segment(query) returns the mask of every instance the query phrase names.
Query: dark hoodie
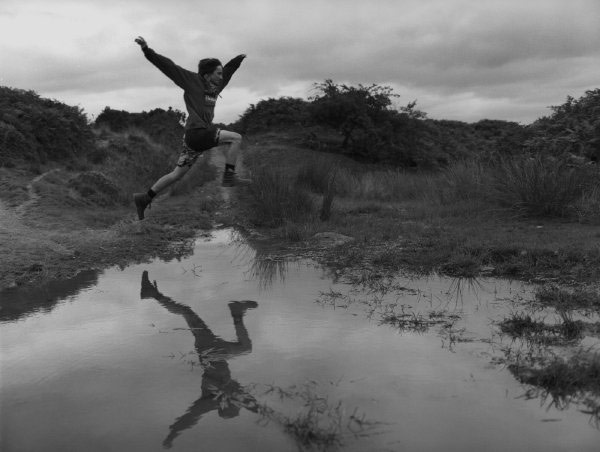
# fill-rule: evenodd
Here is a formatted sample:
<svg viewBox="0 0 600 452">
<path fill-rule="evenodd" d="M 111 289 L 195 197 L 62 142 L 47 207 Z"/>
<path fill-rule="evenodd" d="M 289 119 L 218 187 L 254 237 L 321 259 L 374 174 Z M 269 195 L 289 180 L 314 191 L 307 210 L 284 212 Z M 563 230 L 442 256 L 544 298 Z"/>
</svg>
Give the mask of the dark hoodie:
<svg viewBox="0 0 600 452">
<path fill-rule="evenodd" d="M 239 67 L 245 56 L 240 55 L 234 58 L 223 66 L 223 80 L 221 86 L 217 87 L 210 87 L 206 81 L 196 72 L 189 71 L 177 65 L 170 59 L 158 54 L 153 50 L 148 47 L 143 49 L 145 57 L 168 77 L 178 86 L 184 90 L 184 99 L 188 115 L 185 126 L 185 130 L 197 128 L 206 128 L 210 126 L 214 117 L 214 110 L 217 97 L 229 82 L 233 74 Z"/>
</svg>

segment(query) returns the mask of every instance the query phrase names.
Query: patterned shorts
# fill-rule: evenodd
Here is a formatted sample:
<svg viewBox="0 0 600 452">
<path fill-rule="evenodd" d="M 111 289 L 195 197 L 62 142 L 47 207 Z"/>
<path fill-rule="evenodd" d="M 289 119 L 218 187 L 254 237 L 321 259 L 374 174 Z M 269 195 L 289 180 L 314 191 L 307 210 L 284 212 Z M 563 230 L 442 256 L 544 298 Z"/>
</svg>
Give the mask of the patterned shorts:
<svg viewBox="0 0 600 452">
<path fill-rule="evenodd" d="M 220 129 L 211 125 L 209 128 L 203 129 L 190 129 L 185 132 L 182 142 L 182 150 L 176 165 L 181 167 L 193 165 L 203 152 L 216 146 L 218 146 L 219 142 Z"/>
</svg>

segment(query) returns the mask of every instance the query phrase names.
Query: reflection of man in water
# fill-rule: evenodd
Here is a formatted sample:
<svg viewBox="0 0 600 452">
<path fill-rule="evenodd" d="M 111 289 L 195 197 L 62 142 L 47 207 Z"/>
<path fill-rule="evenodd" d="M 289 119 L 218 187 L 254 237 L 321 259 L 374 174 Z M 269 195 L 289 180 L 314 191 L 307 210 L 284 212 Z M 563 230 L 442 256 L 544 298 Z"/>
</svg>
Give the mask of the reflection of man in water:
<svg viewBox="0 0 600 452">
<path fill-rule="evenodd" d="M 247 309 L 257 308 L 258 304 L 254 301 L 231 301 L 229 305 L 237 337 L 237 342 L 225 341 L 214 334 L 190 307 L 176 302 L 158 291 L 156 283 L 152 284 L 149 280 L 147 271 L 144 271 L 142 276 L 141 299 L 154 298 L 171 313 L 183 316 L 195 338 L 195 347 L 201 362 L 208 360 L 208 364 L 204 366 L 204 371 L 202 377 L 202 396 L 192 404 L 185 413 L 170 426 L 170 433 L 163 443 L 165 447 L 170 447 L 173 441 L 182 431 L 195 425 L 204 414 L 217 410 L 220 417 L 225 418 L 231 418 L 239 415 L 240 407 L 246 408 L 253 412 L 257 412 L 257 404 L 254 398 L 246 392 L 242 386 L 236 381 L 231 379 L 230 371 L 226 360 L 237 355 L 250 353 L 252 348 L 251 341 L 243 322 L 243 317 Z M 211 354 L 218 359 L 210 359 Z"/>
</svg>

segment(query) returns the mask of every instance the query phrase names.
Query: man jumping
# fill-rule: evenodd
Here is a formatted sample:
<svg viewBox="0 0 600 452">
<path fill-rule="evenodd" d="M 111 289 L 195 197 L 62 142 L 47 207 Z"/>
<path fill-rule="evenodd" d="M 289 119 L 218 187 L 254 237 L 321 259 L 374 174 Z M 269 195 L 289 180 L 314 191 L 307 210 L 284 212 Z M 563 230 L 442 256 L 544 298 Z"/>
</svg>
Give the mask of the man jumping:
<svg viewBox="0 0 600 452">
<path fill-rule="evenodd" d="M 228 144 L 228 148 L 225 152 L 226 163 L 223 175 L 222 186 L 233 187 L 236 183 L 235 165 L 240 151 L 242 137 L 238 133 L 220 129 L 213 125 L 215 103 L 219 94 L 225 87 L 246 56 L 242 54 L 237 56 L 223 66 L 217 58 L 204 58 L 199 61 L 197 73 L 182 68 L 169 59 L 157 53 L 149 47 L 143 37 L 139 37 L 134 40 L 141 48 L 147 59 L 184 91 L 184 99 L 188 115 L 186 122 L 182 150 L 176 166 L 173 170 L 156 181 L 146 193 L 134 193 L 134 199 L 139 219 L 144 219 L 144 212 L 157 194 L 184 176 L 203 152 L 219 145 Z"/>
</svg>

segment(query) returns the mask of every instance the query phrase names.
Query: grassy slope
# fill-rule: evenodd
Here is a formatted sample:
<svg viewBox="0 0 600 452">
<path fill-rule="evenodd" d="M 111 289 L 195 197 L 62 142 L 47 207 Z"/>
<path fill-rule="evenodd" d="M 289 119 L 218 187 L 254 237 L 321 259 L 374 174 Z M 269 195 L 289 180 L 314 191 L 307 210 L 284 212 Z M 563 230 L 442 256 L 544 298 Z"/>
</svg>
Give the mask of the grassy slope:
<svg viewBox="0 0 600 452">
<path fill-rule="evenodd" d="M 585 282 L 596 281 L 600 273 L 600 234 L 596 225 L 554 220 L 524 220 L 473 201 L 441 203 L 402 194 L 396 197 L 375 195 L 354 191 L 334 199 L 331 217 L 326 222 L 313 218 L 276 228 L 264 228 L 262 232 L 271 237 L 296 240 L 290 244 L 299 253 L 308 253 L 337 268 L 361 271 L 367 268 L 385 271 L 408 269 L 424 272 L 436 271 L 457 276 L 488 274 L 528 279 Z M 0 219 L 0 238 L 4 257 L 0 269 L 0 288 L 69 275 L 79 270 L 144 259 L 157 253 L 168 257 L 174 251 L 167 243 L 192 237 L 196 229 L 209 227 L 214 212 L 219 206 L 219 192 L 215 181 L 208 183 L 200 190 L 184 189 L 179 196 L 165 197 L 156 201 L 147 222 L 137 222 L 131 205 L 117 204 L 105 207 L 83 204 L 80 198 L 74 197 L 66 182 L 73 174 L 64 169 L 54 171 L 32 182 L 35 175 L 24 171 L 2 168 L 2 199 L 4 207 Z M 247 138 L 245 161 L 251 170 L 261 165 L 277 166 L 277 171 L 290 174 L 307 162 L 331 157 L 292 144 L 294 139 L 280 134 L 269 134 Z M 338 232 L 355 238 L 356 242 L 331 249 L 316 249 L 308 239 L 312 234 L 324 231 Z M 241 209 L 232 214 L 237 222 L 254 228 L 247 211 Z M 241 192 L 242 206 L 252 206 Z M 320 195 L 313 194 L 316 203 L 320 203 Z M 365 184 L 365 176 L 355 183 Z"/>
<path fill-rule="evenodd" d="M 127 173 L 135 169 L 135 160 L 128 159 L 126 151 L 137 152 L 126 144 L 132 144 L 127 135 L 102 132 L 102 140 L 117 144 L 115 152 L 108 152 L 104 163 L 91 165 L 85 162 L 85 171 L 56 166 L 43 168 L 41 174 L 15 168 L 0 168 L 0 246 L 3 258 L 0 262 L 0 289 L 71 276 L 79 271 L 142 260 L 155 256 L 171 258 L 189 251 L 188 240 L 196 235 L 198 229 L 210 229 L 220 195 L 215 179 L 215 168 L 209 164 L 200 165 L 176 186 L 172 196 L 166 195 L 156 199 L 146 221 L 139 223 L 130 199 L 133 188 L 142 189 L 147 184 L 137 176 L 127 177 Z M 102 186 L 73 185 L 78 176 L 97 173 L 111 176 L 108 180 L 122 181 L 121 185 L 104 187 L 107 193 L 102 192 Z M 155 155 L 155 166 L 164 172 L 170 167 L 167 159 Z M 86 196 L 77 190 L 83 188 L 92 190 L 92 196 Z M 118 190 L 116 197 L 113 188 Z"/>
<path fill-rule="evenodd" d="M 125 264 L 158 256 L 169 259 L 190 251 L 186 240 L 194 237 L 199 229 L 210 229 L 212 223 L 210 211 L 190 207 L 206 206 L 206 196 L 216 197 L 215 186 L 207 186 L 189 195 L 159 199 L 155 202 L 148 220 L 138 223 L 132 206 L 114 208 L 66 209 L 57 205 L 52 205 L 42 208 L 38 205 L 30 206 L 22 217 L 11 209 L 0 221 L 0 237 L 3 258 L 0 265 L 0 288 L 33 283 L 71 276 L 82 270 Z"/>
</svg>

